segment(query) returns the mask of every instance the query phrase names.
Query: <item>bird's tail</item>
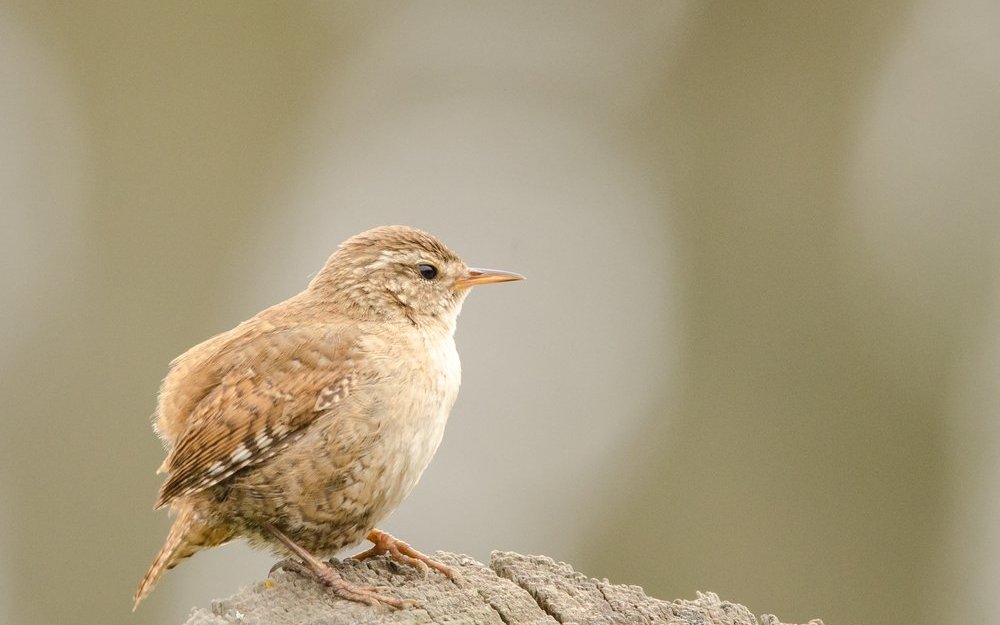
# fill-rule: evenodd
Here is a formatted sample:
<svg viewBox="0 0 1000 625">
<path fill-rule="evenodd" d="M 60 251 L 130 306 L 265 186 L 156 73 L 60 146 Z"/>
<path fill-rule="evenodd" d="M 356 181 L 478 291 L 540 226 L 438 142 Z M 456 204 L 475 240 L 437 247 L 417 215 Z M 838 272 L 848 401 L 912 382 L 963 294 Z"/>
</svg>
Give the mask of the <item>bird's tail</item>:
<svg viewBox="0 0 1000 625">
<path fill-rule="evenodd" d="M 135 593 L 133 611 L 137 608 L 139 604 L 151 591 L 164 571 L 172 568 L 184 559 L 205 548 L 221 544 L 232 538 L 232 532 L 209 526 L 202 522 L 191 505 L 181 507 L 172 525 L 165 542 L 142 579 Z"/>
</svg>

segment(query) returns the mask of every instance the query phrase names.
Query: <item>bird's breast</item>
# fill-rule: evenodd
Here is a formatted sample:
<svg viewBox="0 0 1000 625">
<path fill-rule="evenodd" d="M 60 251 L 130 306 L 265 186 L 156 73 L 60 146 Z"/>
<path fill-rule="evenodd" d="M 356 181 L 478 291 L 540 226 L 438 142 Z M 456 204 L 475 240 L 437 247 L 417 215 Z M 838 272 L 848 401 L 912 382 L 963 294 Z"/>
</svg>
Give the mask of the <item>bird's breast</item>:
<svg viewBox="0 0 1000 625">
<path fill-rule="evenodd" d="M 414 336 L 408 345 L 398 345 L 399 349 L 389 349 L 389 356 L 393 363 L 388 369 L 390 373 L 385 382 L 384 402 L 381 407 L 381 445 L 386 462 L 384 483 L 387 513 L 396 507 L 413 489 L 433 457 L 442 439 L 449 414 L 457 396 L 461 378 L 460 362 L 452 336 L 427 333 Z"/>
</svg>

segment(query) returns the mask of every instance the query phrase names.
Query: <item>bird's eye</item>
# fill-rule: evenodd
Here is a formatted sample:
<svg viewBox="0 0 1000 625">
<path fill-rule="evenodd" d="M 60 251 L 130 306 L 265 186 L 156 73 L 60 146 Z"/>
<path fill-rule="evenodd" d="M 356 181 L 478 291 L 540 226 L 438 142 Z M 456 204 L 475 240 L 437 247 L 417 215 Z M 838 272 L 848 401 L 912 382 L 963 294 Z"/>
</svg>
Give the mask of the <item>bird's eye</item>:
<svg viewBox="0 0 1000 625">
<path fill-rule="evenodd" d="M 422 277 L 427 280 L 432 280 L 438 275 L 438 271 L 436 267 L 432 265 L 423 263 L 417 265 L 417 269 Z"/>
</svg>

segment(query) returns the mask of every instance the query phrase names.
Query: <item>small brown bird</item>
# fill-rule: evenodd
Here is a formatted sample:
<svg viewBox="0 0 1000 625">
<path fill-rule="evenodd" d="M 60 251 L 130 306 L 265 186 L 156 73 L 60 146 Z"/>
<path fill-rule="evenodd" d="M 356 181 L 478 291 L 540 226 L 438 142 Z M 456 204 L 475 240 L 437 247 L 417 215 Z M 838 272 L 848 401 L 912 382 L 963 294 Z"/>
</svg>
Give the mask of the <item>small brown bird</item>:
<svg viewBox="0 0 1000 625">
<path fill-rule="evenodd" d="M 166 540 L 135 592 L 135 607 L 149 593 L 162 573 L 197 552 L 240 537 L 291 558 L 286 566 L 314 576 L 340 596 L 355 601 L 401 607 L 411 602 L 378 594 L 373 588 L 350 584 L 320 559 L 367 538 L 376 545 L 356 558 L 385 554 L 422 570 L 431 567 L 458 581 L 457 573 L 375 527 L 410 493 L 437 449 L 460 383 L 460 364 L 453 337 L 458 314 L 471 286 L 522 279 L 517 273 L 471 268 L 433 236 L 409 227 L 387 225 L 356 235 L 342 244 L 303 292 L 192 348 L 174 360 L 160 390 L 154 428 L 169 452 L 159 471 L 168 473 L 155 507 L 168 506 L 175 519 Z"/>
</svg>

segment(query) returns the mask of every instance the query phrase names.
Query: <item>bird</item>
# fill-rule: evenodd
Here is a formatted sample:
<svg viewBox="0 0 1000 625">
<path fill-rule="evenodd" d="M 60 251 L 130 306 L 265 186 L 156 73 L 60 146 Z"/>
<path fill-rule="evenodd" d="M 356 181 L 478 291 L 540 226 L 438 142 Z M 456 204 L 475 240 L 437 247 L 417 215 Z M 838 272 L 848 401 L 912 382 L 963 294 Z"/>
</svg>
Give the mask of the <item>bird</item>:
<svg viewBox="0 0 1000 625">
<path fill-rule="evenodd" d="M 379 593 L 375 588 L 350 583 L 322 559 L 368 539 L 374 547 L 354 557 L 361 560 L 382 554 L 426 572 L 431 568 L 460 583 L 459 573 L 376 528 L 414 488 L 438 447 L 460 386 L 461 366 L 454 339 L 457 318 L 468 293 L 475 286 L 524 279 L 517 273 L 469 267 L 435 236 L 408 226 L 379 226 L 342 242 L 303 291 L 262 311 L 228 331 L 199 343 L 173 360 L 160 387 L 153 427 L 168 453 L 157 473 L 166 473 L 154 509 L 168 508 L 174 520 L 164 543 L 134 593 L 134 611 L 164 573 L 195 553 L 239 538 L 287 558 L 278 565 L 311 576 L 342 598 L 375 606 L 408 607 L 416 602 Z"/>
</svg>

